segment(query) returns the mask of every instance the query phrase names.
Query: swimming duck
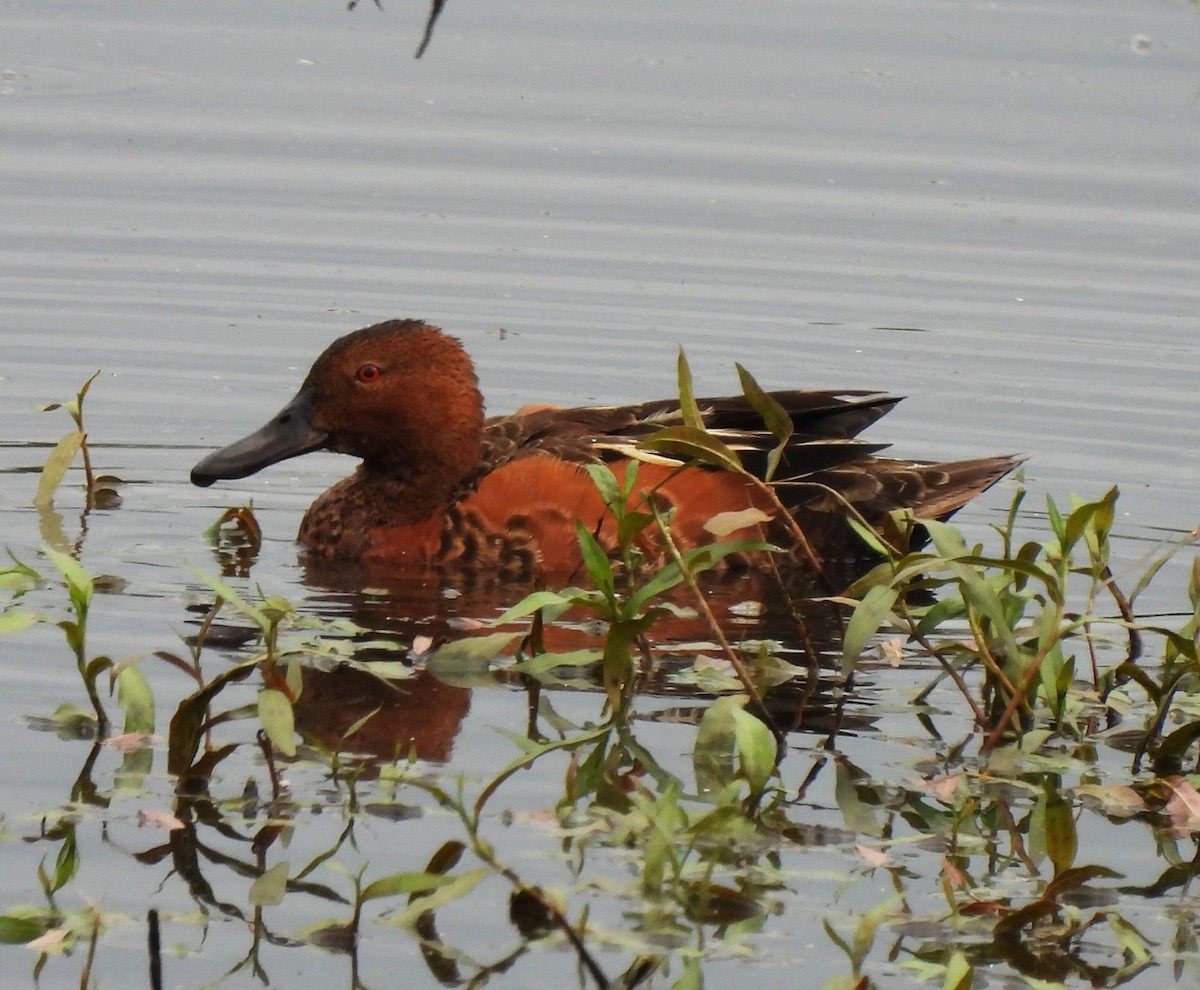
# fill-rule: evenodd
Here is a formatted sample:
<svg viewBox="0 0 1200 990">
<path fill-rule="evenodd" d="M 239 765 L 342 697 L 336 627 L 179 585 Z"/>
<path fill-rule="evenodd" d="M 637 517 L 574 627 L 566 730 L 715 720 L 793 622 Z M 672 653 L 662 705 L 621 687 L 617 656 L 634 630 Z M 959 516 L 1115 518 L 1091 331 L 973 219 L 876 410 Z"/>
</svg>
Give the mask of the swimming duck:
<svg viewBox="0 0 1200 990">
<path fill-rule="evenodd" d="M 761 487 L 737 474 L 636 451 L 638 442 L 683 421 L 679 400 L 657 400 L 634 405 L 570 408 L 531 405 L 511 415 L 486 418 L 473 364 L 458 340 L 419 320 L 393 320 L 359 330 L 337 339 L 318 357 L 294 398 L 259 431 L 202 459 L 190 473 L 196 486 L 245 477 L 282 460 L 321 448 L 362 458 L 355 472 L 318 497 L 303 517 L 298 536 L 309 558 L 393 569 L 465 572 L 496 579 L 526 581 L 545 576 L 569 577 L 581 564 L 575 524 L 578 519 L 607 549 L 615 546 L 615 525 L 584 465 L 604 461 L 621 481 L 637 456 L 636 492 L 671 514 L 673 536 L 683 549 L 714 540 L 705 525 L 719 514 L 757 508 L 739 528 L 722 536 L 787 539 L 780 522 L 756 522 L 779 511 Z M 926 518 L 944 519 L 1009 472 L 1019 462 L 1005 455 L 940 464 L 877 457 L 883 446 L 855 437 L 892 408 L 900 397 L 861 390 L 771 392 L 795 429 L 775 471 L 775 489 L 820 558 L 866 558 L 867 549 L 845 521 L 845 499 L 874 527 L 883 525 L 890 510 L 903 506 Z M 738 452 L 748 469 L 761 477 L 775 441 L 745 396 L 696 400 L 705 426 Z M 749 554 L 734 560 L 750 567 L 766 561 Z M 662 547 L 647 546 L 651 560 Z"/>
</svg>

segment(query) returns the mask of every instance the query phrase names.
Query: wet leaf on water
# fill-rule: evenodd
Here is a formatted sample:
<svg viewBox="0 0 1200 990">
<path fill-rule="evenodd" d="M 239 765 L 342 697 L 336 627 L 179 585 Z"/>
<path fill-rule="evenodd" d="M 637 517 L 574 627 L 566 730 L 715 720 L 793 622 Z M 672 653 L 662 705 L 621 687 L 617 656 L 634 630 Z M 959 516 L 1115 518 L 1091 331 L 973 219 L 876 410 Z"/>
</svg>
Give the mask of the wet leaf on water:
<svg viewBox="0 0 1200 990">
<path fill-rule="evenodd" d="M 1106 815 L 1116 818 L 1130 818 L 1146 812 L 1149 806 L 1140 793 L 1130 785 L 1104 785 L 1083 783 L 1075 786 L 1074 791 L 1077 796 L 1084 800 L 1088 799 L 1099 804 L 1101 811 Z"/>
<path fill-rule="evenodd" d="M 453 685 L 457 679 L 476 677 L 481 674 L 487 674 L 491 663 L 521 637 L 522 633 L 500 632 L 481 636 L 467 637 L 446 643 L 429 654 L 425 662 L 425 669 L 433 676 L 444 683 Z"/>
<path fill-rule="evenodd" d="M 604 655 L 600 649 L 583 649 L 560 653 L 541 653 L 514 664 L 509 669 L 536 677 L 546 674 L 558 668 L 573 668 L 597 665 Z"/>
<path fill-rule="evenodd" d="M 740 530 L 750 527 L 770 522 L 773 517 L 759 509 L 751 507 L 744 510 L 720 512 L 709 518 L 704 524 L 703 528 L 708 532 L 720 538 L 727 537 Z"/>
<path fill-rule="evenodd" d="M 1171 791 L 1171 796 L 1164 810 L 1177 831 L 1186 833 L 1200 830 L 1200 793 L 1186 778 L 1177 776 L 1166 779 L 1164 782 Z"/>
<path fill-rule="evenodd" d="M 288 878 L 289 865 L 287 861 L 283 861 L 268 869 L 255 879 L 250 888 L 248 895 L 248 900 L 251 906 L 258 907 L 275 906 L 283 902 Z"/>
<path fill-rule="evenodd" d="M 171 832 L 185 828 L 185 824 L 177 817 L 166 812 L 151 810 L 139 809 L 137 813 L 137 819 L 139 827 L 150 826 L 161 828 Z"/>
<path fill-rule="evenodd" d="M 868 846 L 861 843 L 856 843 L 854 848 L 859 855 L 873 868 L 879 868 L 887 865 L 889 861 L 889 855 L 883 850 Z"/>
</svg>

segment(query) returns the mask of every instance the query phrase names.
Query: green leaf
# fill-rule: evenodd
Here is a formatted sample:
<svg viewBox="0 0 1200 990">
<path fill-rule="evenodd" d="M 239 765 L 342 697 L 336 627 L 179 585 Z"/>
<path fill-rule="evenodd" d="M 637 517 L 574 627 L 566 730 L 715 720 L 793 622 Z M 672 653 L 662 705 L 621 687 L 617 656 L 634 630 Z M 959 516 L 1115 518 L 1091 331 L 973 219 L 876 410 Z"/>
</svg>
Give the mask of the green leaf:
<svg viewBox="0 0 1200 990">
<path fill-rule="evenodd" d="M 737 737 L 737 726 L 734 713 L 741 710 L 738 698 L 731 696 L 725 696 L 717 699 L 706 709 L 697 728 L 693 749 L 692 759 L 698 793 L 705 796 L 715 795 L 725 788 L 733 778 L 734 754 Z"/>
<path fill-rule="evenodd" d="M 8 609 L 0 614 L 0 635 L 19 632 L 46 618 L 38 613 L 15 609 Z"/>
<path fill-rule="evenodd" d="M 452 878 L 433 892 L 416 900 L 403 912 L 394 918 L 390 919 L 390 923 L 400 927 L 412 927 L 426 912 L 433 911 L 465 896 L 481 881 L 492 874 L 492 870 L 481 868 Z M 439 882 L 447 878 L 438 877 Z"/>
<path fill-rule="evenodd" d="M 922 525 L 926 528 L 931 542 L 941 557 L 948 559 L 953 559 L 968 554 L 968 550 L 961 531 L 952 525 L 935 520 L 922 520 Z"/>
<path fill-rule="evenodd" d="M 678 354 L 677 363 L 677 378 L 681 412 L 684 425 L 698 431 L 704 432 L 704 424 L 694 397 L 693 380 L 684 350 L 681 346 Z"/>
<path fill-rule="evenodd" d="M 847 625 L 843 641 L 843 654 L 842 672 L 845 676 L 852 672 L 868 643 L 887 619 L 899 595 L 899 589 L 889 585 L 880 585 L 869 589 L 856 607 Z"/>
<path fill-rule="evenodd" d="M 623 504 L 624 500 L 623 494 L 612 471 L 606 464 L 598 463 L 589 463 L 584 466 L 606 505 L 611 506 Z"/>
<path fill-rule="evenodd" d="M 733 709 L 733 721 L 741 771 L 750 785 L 752 796 L 756 797 L 762 794 L 776 768 L 777 747 L 774 737 L 764 723 L 741 707 Z"/>
<path fill-rule="evenodd" d="M 250 905 L 256 907 L 274 906 L 281 903 L 285 895 L 288 876 L 289 865 L 287 861 L 283 861 L 268 869 L 255 879 L 250 888 L 248 898 Z"/>
<path fill-rule="evenodd" d="M 152 692 L 149 684 L 141 670 L 135 666 L 125 666 L 117 676 L 117 700 L 125 715 L 124 728 L 125 733 L 153 733 L 155 728 L 155 710 Z"/>
<path fill-rule="evenodd" d="M 974 969 L 962 951 L 956 949 L 947 964 L 943 986 L 943 990 L 971 990 L 974 980 Z"/>
<path fill-rule="evenodd" d="M 59 571 L 66 582 L 73 602 L 84 609 L 89 605 L 92 597 L 94 584 L 93 579 L 81 565 L 71 556 L 47 546 L 42 546 L 42 553 L 48 557 Z"/>
<path fill-rule="evenodd" d="M 1123 951 L 1138 965 L 1148 963 L 1154 958 L 1154 954 L 1149 947 L 1152 943 L 1148 941 L 1144 935 L 1127 920 L 1114 911 L 1106 911 L 1105 916 Z"/>
<path fill-rule="evenodd" d="M 366 886 L 359 897 L 364 902 L 371 900 L 403 895 L 422 894 L 450 885 L 455 878 L 447 875 L 420 871 L 408 871 L 394 874 L 377 879 Z"/>
<path fill-rule="evenodd" d="M 73 462 L 85 439 L 83 432 L 76 431 L 65 436 L 56 444 L 43 467 L 34 499 L 34 506 L 43 507 L 52 504 L 54 496 L 63 478 Z"/>
<path fill-rule="evenodd" d="M 260 691 L 257 699 L 258 715 L 264 731 L 275 749 L 286 756 L 294 756 L 296 752 L 294 714 L 291 702 L 281 691 L 267 688 Z"/>
<path fill-rule="evenodd" d="M 544 590 L 532 592 L 519 602 L 507 610 L 491 623 L 495 626 L 502 626 L 528 616 L 540 610 L 545 610 L 546 621 L 552 621 L 569 609 L 582 602 L 579 600 L 588 594 L 583 589 L 569 588 L 559 592 Z"/>
<path fill-rule="evenodd" d="M 1054 867 L 1055 875 L 1060 875 L 1072 866 L 1077 852 L 1078 838 L 1071 805 L 1056 790 L 1045 794 L 1045 802 L 1042 818 L 1042 825 L 1044 832 L 1044 847 Z"/>
<path fill-rule="evenodd" d="M 195 568 L 189 568 L 193 574 L 212 590 L 216 596 L 250 619 L 265 633 L 271 629 L 271 621 L 263 611 L 247 602 L 234 588 L 219 578 L 207 574 Z"/>
<path fill-rule="evenodd" d="M 558 668 L 592 666 L 600 662 L 603 655 L 602 649 L 586 648 L 562 653 L 542 653 L 514 664 L 507 669 L 537 677 Z"/>
<path fill-rule="evenodd" d="M 769 553 L 778 552 L 779 548 L 769 543 L 759 540 L 739 539 L 740 540 L 723 541 L 692 548 L 682 555 L 683 565 L 694 575 L 713 567 L 727 556 L 737 553 Z M 639 612 L 655 597 L 674 587 L 683 580 L 683 574 L 678 565 L 673 562 L 666 566 L 635 591 L 629 598 L 628 611 L 635 614 Z"/>
<path fill-rule="evenodd" d="M 736 453 L 724 443 L 703 429 L 684 425 L 663 428 L 640 442 L 637 447 L 642 450 L 673 455 L 713 467 L 738 473 L 745 472 Z"/>
<path fill-rule="evenodd" d="M 47 912 L 44 908 L 22 907 L 12 909 L 0 915 L 0 944 L 24 944 L 33 940 L 62 923 L 61 916 Z"/>
<path fill-rule="evenodd" d="M 77 875 L 80 861 L 74 824 L 63 823 L 64 839 L 56 857 L 55 870 L 52 883 L 51 893 L 59 891 Z"/>
<path fill-rule="evenodd" d="M 524 634 L 518 632 L 499 632 L 480 636 L 472 636 L 447 642 L 428 656 L 425 662 L 426 671 L 444 683 L 453 683 L 456 679 L 473 678 L 488 671 L 491 663 Z"/>
<path fill-rule="evenodd" d="M 597 540 L 581 521 L 576 520 L 576 533 L 586 571 L 598 590 L 608 599 L 613 598 L 615 591 L 615 578 L 611 562 L 606 553 Z"/>
<path fill-rule="evenodd" d="M 736 364 L 743 393 L 756 411 L 762 417 L 764 424 L 777 441 L 777 445 L 770 451 L 764 479 L 769 482 L 776 472 L 779 461 L 794 430 L 793 422 L 785 409 L 774 397 L 762 390 L 752 375 L 740 364 Z"/>
</svg>

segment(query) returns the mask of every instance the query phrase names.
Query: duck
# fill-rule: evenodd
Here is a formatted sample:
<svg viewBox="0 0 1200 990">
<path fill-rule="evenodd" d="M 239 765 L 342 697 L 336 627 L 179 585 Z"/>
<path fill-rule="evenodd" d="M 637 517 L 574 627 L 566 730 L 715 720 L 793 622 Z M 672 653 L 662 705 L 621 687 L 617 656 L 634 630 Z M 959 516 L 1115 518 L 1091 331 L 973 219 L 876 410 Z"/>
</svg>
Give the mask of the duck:
<svg viewBox="0 0 1200 990">
<path fill-rule="evenodd" d="M 902 397 L 868 390 L 788 390 L 767 393 L 792 423 L 790 436 L 772 459 L 777 440 L 747 395 L 700 398 L 688 404 L 709 432 L 737 454 L 745 471 L 710 467 L 649 439 L 690 422 L 680 399 L 662 399 L 627 405 L 568 407 L 532 404 L 507 415 L 487 417 L 473 362 L 459 340 L 423 320 L 397 318 L 337 338 L 317 359 L 293 398 L 259 430 L 199 460 L 189 476 L 197 487 L 246 477 L 276 463 L 320 449 L 359 457 L 357 469 L 316 498 L 303 517 L 297 538 L 305 558 L 408 573 L 469 574 L 486 580 L 536 582 L 579 575 L 582 561 L 578 530 L 582 527 L 615 559 L 618 527 L 587 467 L 603 463 L 621 486 L 629 480 L 631 507 L 657 510 L 669 520 L 671 539 L 683 551 L 721 539 L 771 541 L 787 545 L 798 528 L 806 539 L 806 552 L 788 551 L 798 567 L 821 567 L 826 560 L 869 560 L 873 551 L 847 522 L 848 506 L 872 528 L 886 530 L 893 509 L 909 509 L 919 518 L 944 520 L 1013 470 L 1020 460 L 1002 455 L 941 463 L 880 456 L 887 445 L 861 440 L 858 435 L 897 405 Z M 723 566 L 770 567 L 766 551 L 751 549 L 724 557 Z M 667 558 L 663 537 L 647 526 L 641 548 L 650 565 Z"/>
</svg>

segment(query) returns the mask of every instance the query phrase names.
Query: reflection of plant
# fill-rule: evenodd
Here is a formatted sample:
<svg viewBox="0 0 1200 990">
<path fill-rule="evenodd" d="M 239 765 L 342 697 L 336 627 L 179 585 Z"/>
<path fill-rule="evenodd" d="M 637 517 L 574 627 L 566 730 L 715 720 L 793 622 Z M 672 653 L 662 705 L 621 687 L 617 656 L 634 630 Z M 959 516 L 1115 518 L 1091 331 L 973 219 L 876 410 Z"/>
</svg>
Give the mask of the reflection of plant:
<svg viewBox="0 0 1200 990">
<path fill-rule="evenodd" d="M 12 564 L 0 569 L 0 590 L 8 592 L 9 600 L 0 611 L 0 634 L 14 633 L 22 631 L 43 618 L 39 613 L 16 607 L 14 603 L 24 595 L 36 587 L 41 577 L 37 571 L 17 559 L 10 550 L 9 554 Z"/>
<path fill-rule="evenodd" d="M 78 671 L 94 713 L 96 734 L 101 740 L 109 734 L 110 721 L 100 697 L 98 681 L 102 673 L 111 672 L 110 683 L 115 684 L 127 716 L 125 730 L 129 732 L 153 731 L 153 705 L 145 679 L 136 666 L 130 664 L 114 665 L 112 659 L 103 655 L 89 658 L 86 644 L 89 614 L 96 580 L 71 556 L 46 546 L 42 550 L 60 572 L 66 586 L 73 617 L 56 623 L 63 632 L 76 661 Z"/>
</svg>

